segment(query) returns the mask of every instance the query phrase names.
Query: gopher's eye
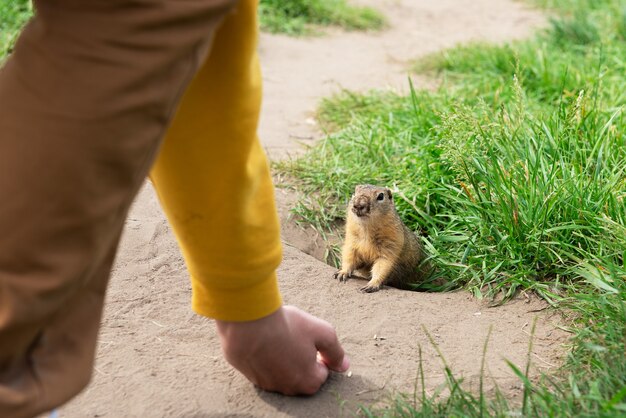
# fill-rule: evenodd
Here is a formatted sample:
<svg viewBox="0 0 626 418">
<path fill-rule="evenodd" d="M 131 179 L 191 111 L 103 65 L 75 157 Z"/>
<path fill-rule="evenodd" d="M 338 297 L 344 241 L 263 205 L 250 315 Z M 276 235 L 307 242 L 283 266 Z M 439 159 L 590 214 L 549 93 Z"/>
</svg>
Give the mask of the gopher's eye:
<svg viewBox="0 0 626 418">
<path fill-rule="evenodd" d="M 381 201 L 384 200 L 384 193 L 379 193 L 377 197 L 377 200 Z"/>
</svg>

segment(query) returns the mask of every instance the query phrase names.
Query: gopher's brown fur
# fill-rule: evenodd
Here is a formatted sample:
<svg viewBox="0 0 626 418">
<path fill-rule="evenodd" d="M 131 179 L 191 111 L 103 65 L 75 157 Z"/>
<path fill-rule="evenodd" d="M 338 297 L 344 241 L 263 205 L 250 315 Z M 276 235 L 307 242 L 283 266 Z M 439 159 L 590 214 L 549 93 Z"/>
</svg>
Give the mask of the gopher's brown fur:
<svg viewBox="0 0 626 418">
<path fill-rule="evenodd" d="M 391 192 L 388 188 L 366 185 L 358 185 L 349 203 L 347 213 L 345 241 L 342 250 L 342 268 L 333 275 L 341 281 L 347 280 L 358 270 L 366 272 L 370 282 L 360 290 L 368 293 L 378 291 L 383 284 L 402 289 L 409 289 L 411 284 L 417 284 L 424 280 L 430 271 L 423 248 L 416 235 L 405 226 L 396 211 Z"/>
</svg>

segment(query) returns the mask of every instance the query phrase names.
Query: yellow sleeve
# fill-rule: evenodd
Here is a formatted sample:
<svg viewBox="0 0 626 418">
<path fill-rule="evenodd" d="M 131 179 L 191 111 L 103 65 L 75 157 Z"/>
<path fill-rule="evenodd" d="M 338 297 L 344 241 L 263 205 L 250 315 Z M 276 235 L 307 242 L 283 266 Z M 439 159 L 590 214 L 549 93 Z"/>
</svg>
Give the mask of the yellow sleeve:
<svg viewBox="0 0 626 418">
<path fill-rule="evenodd" d="M 266 157 L 256 135 L 261 98 L 261 82 L 258 58 L 256 53 L 257 39 L 256 0 L 239 1 L 236 11 L 226 19 L 218 31 L 208 58 L 184 95 L 151 174 L 151 178 L 179 243 L 191 276 L 193 294 L 192 307 L 197 313 L 220 320 L 241 321 L 258 319 L 275 311 L 282 303 L 277 284 L 275 271 L 281 260 L 281 246 L 271 178 Z"/>
</svg>

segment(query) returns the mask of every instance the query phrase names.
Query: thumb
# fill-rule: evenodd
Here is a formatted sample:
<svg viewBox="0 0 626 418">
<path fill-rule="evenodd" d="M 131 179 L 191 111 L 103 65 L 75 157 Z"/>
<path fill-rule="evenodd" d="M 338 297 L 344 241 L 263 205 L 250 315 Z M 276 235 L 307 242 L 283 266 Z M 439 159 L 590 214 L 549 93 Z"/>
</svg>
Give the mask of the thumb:
<svg viewBox="0 0 626 418">
<path fill-rule="evenodd" d="M 342 347 L 338 340 L 335 330 L 330 324 L 324 321 L 320 320 L 320 323 L 314 334 L 314 342 L 317 350 L 318 350 L 320 360 L 330 369 L 339 372 L 344 372 L 349 368 L 350 364 L 348 357 L 346 356 Z"/>
</svg>

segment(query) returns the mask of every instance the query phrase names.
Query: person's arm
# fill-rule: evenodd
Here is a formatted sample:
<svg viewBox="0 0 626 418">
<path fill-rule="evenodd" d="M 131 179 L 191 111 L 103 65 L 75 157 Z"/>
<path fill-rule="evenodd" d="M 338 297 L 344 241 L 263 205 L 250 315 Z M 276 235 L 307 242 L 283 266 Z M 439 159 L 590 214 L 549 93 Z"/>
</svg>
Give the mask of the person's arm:
<svg viewBox="0 0 626 418">
<path fill-rule="evenodd" d="M 256 0 L 242 0 L 217 32 L 209 57 L 185 94 L 150 175 L 181 247 L 192 281 L 192 307 L 199 314 L 215 319 L 226 359 L 250 380 L 261 388 L 290 395 L 315 393 L 327 378 L 329 370 L 345 371 L 349 364 L 333 329 L 328 323 L 291 307 L 283 307 L 275 272 L 281 260 L 281 245 L 271 177 L 265 154 L 256 136 L 261 97 L 261 79 L 256 48 Z"/>
</svg>

